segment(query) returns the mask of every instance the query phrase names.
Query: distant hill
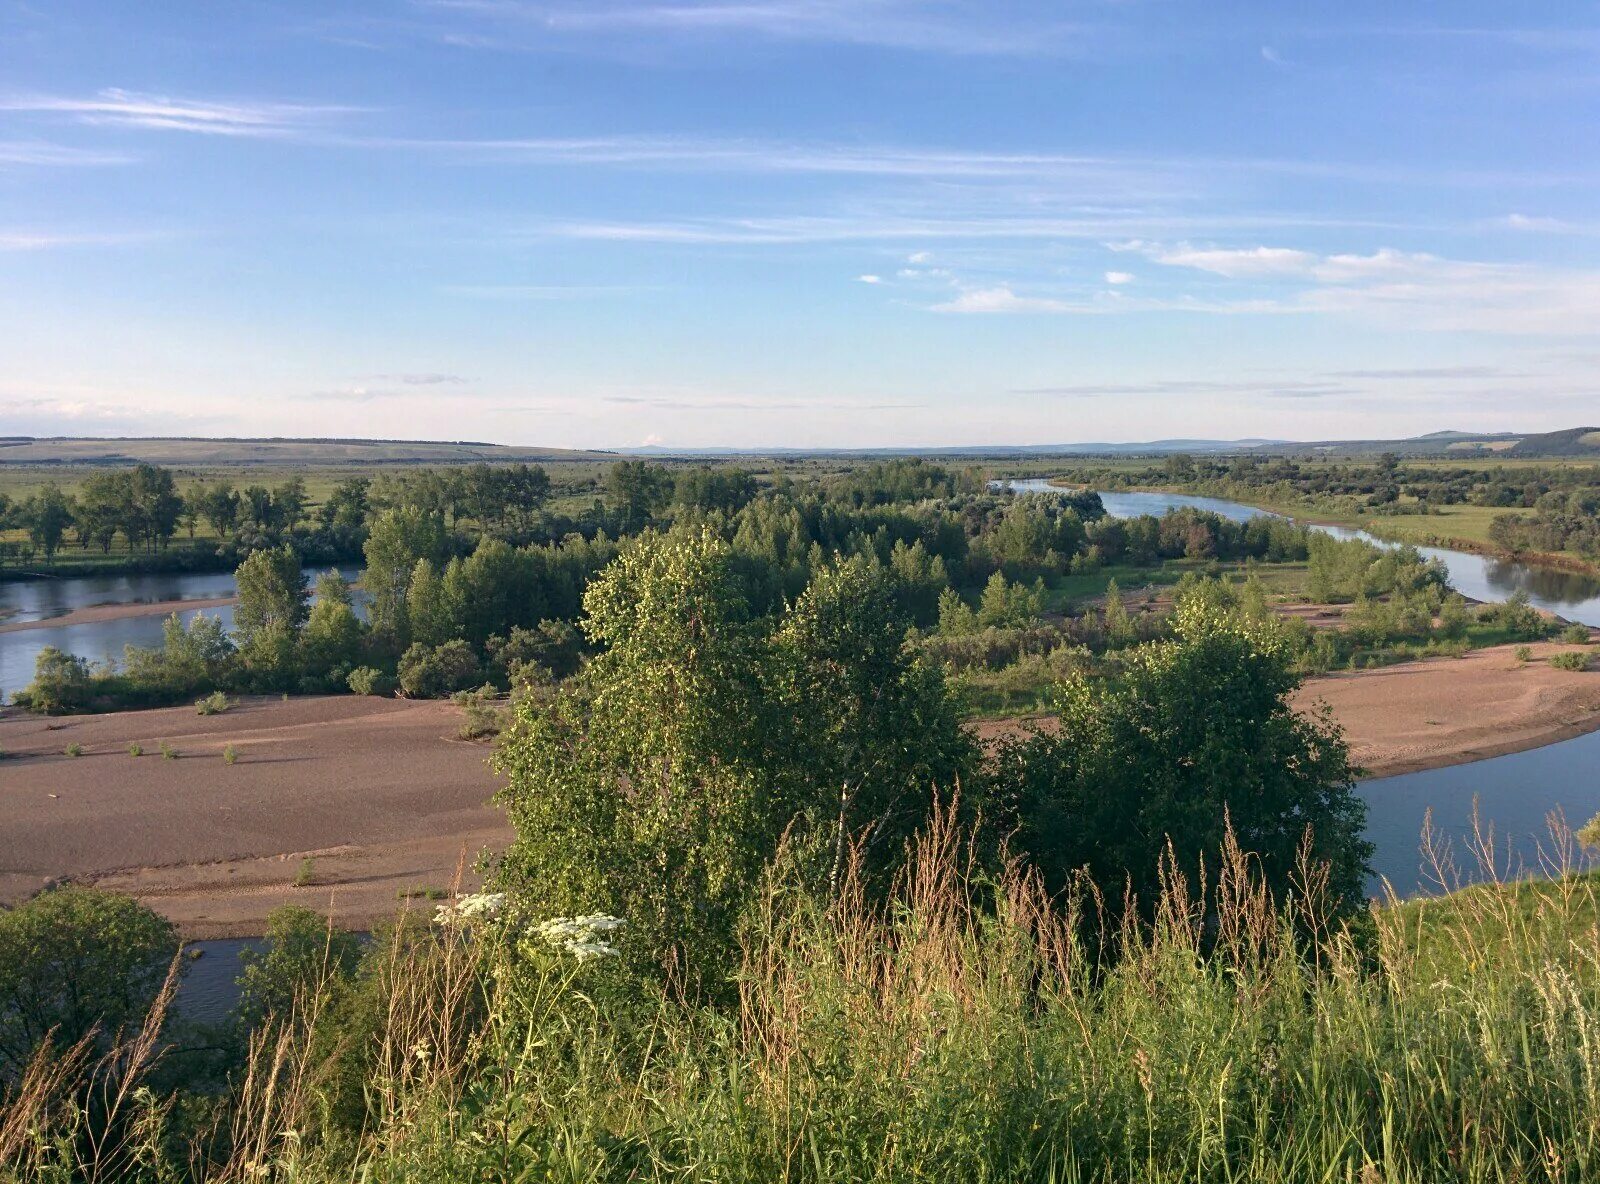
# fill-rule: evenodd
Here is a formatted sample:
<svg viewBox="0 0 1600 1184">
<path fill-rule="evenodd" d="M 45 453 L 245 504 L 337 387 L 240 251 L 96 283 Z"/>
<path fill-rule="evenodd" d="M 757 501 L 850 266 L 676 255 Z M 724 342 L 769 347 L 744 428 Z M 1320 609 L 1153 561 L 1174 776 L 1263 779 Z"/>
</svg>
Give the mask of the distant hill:
<svg viewBox="0 0 1600 1184">
<path fill-rule="evenodd" d="M 615 458 L 614 454 L 538 447 L 507 446 L 470 442 L 289 438 L 71 438 L 0 437 L 0 465 L 128 465 L 142 462 L 172 466 L 281 466 L 443 464 L 489 461 L 502 463 Z"/>
<path fill-rule="evenodd" d="M 1517 457 L 1552 457 L 1591 456 L 1600 457 L 1600 427 L 1579 427 L 1561 431 L 1524 436 L 1511 448 L 1507 450 L 1507 455 Z"/>
</svg>

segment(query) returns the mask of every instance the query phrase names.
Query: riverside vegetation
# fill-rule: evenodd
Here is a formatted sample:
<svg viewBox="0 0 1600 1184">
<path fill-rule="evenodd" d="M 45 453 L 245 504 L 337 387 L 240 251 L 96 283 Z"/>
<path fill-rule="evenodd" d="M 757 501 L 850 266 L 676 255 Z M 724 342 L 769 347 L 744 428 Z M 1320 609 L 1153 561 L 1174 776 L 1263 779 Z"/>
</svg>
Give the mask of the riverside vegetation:
<svg viewBox="0 0 1600 1184">
<path fill-rule="evenodd" d="M 231 634 L 212 616 L 168 620 L 160 649 L 129 648 L 120 667 L 95 667 L 53 647 L 40 653 L 34 682 L 15 699 L 39 711 L 68 712 L 191 701 L 222 693 L 345 692 L 435 697 L 472 692 L 479 699 L 569 679 L 595 651 L 577 627 L 585 588 L 616 559 L 621 541 L 651 530 L 707 530 L 730 545 L 752 612 L 772 615 L 840 556 L 858 557 L 889 574 L 923 656 L 960 678 L 973 711 L 999 712 L 1038 707 L 1051 684 L 1070 671 L 1102 669 L 1125 647 L 1170 634 L 1166 613 L 1128 605 L 1124 591 L 1223 577 L 1258 614 L 1273 600 L 1309 598 L 1351 605 L 1342 631 L 1299 629 L 1290 640 L 1303 671 L 1357 667 L 1500 641 L 1542 638 L 1553 628 L 1523 603 L 1474 611 L 1448 589 L 1444 573 L 1409 549 L 1386 552 L 1363 542 L 1339 542 L 1289 522 L 1265 517 L 1241 524 L 1192 509 L 1122 521 L 1108 517 L 1095 493 L 1017 496 L 988 489 L 984 475 L 911 460 L 765 485 L 735 466 L 671 469 L 625 461 L 610 469 L 606 495 L 580 524 L 541 513 L 533 492 L 513 510 L 495 509 L 473 468 L 452 475 L 466 500 L 450 500 L 437 474 L 383 478 L 380 498 L 359 481 L 342 485 L 314 514 L 360 541 L 365 617 L 343 577 L 330 571 L 309 590 L 302 564 L 320 552 L 298 532 L 253 534 L 237 573 L 239 601 Z M 539 470 L 524 467 L 507 478 L 517 489 L 544 490 Z M 277 519 L 293 524 L 304 506 Z"/>
<path fill-rule="evenodd" d="M 864 552 L 817 564 L 796 596 L 769 609 L 739 547 L 705 521 L 640 534 L 586 588 L 581 631 L 596 655 L 563 683 L 520 698 L 495 754 L 516 839 L 481 894 L 445 903 L 435 918 L 407 913 L 365 945 L 303 908 L 280 911 L 244 971 L 234 1019 L 207 1031 L 169 1014 L 184 963 L 169 925 L 136 903 L 88 888 L 60 887 L 0 916 L 0 1171 L 14 1181 L 906 1180 L 1589 1180 L 1600 1163 L 1600 981 L 1594 882 L 1577 876 L 1372 908 L 1361 895 L 1368 850 L 1343 740 L 1329 720 L 1287 706 L 1297 681 L 1293 628 L 1218 581 L 1190 581 L 1158 638 L 1129 645 L 1102 671 L 1066 673 L 1050 700 L 1057 721 L 983 751 L 960 728 L 956 688 L 909 631 L 918 610 L 895 571 Z"/>
</svg>

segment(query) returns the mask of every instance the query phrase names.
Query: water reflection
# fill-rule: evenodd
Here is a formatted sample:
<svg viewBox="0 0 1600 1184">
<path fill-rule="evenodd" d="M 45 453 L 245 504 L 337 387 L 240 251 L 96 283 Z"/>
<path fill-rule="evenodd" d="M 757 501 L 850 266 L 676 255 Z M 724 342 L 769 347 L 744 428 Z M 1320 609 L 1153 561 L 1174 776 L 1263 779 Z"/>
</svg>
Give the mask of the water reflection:
<svg viewBox="0 0 1600 1184">
<path fill-rule="evenodd" d="M 1526 593 L 1532 605 L 1574 621 L 1600 627 L 1600 579 L 1580 573 L 1510 561 L 1445 548 L 1424 546 L 1417 549 L 1426 557 L 1438 559 L 1448 569 L 1451 586 L 1472 600 L 1501 601 L 1518 591 Z M 1108 513 L 1115 517 L 1160 516 L 1176 508 L 1192 508 L 1211 512 L 1240 523 L 1261 516 L 1277 516 L 1268 511 L 1228 500 L 1169 493 L 1134 491 L 1104 491 L 1100 495 Z M 1360 538 L 1384 548 L 1399 545 L 1350 528 L 1312 524 L 1314 528 L 1340 538 Z M 1014 491 L 1028 493 L 1062 493 L 1045 479 L 1026 479 L 1007 482 Z"/>
</svg>

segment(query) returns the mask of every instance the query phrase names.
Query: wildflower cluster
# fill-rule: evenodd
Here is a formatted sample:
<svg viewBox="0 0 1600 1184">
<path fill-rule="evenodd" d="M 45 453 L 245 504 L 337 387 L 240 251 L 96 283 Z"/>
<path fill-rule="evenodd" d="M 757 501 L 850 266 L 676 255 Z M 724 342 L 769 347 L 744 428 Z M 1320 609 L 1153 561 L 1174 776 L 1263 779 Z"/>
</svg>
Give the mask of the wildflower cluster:
<svg viewBox="0 0 1600 1184">
<path fill-rule="evenodd" d="M 477 921 L 491 921 L 497 919 L 504 911 L 507 899 L 505 893 L 476 893 L 462 896 L 455 901 L 441 904 L 437 907 L 435 922 L 447 926 L 458 926 Z"/>
<path fill-rule="evenodd" d="M 536 926 L 533 932 L 545 941 L 573 955 L 581 962 L 594 958 L 619 956 L 619 951 L 601 936 L 621 929 L 627 923 L 624 919 L 608 915 L 598 914 L 570 918 L 564 917 L 552 918 Z"/>
</svg>

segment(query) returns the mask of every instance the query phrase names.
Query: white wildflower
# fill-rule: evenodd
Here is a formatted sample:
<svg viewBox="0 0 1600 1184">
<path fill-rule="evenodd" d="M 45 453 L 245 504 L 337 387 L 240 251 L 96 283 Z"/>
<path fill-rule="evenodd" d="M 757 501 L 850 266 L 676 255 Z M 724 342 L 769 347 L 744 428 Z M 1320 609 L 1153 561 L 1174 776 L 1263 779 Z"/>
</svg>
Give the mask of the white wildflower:
<svg viewBox="0 0 1600 1184">
<path fill-rule="evenodd" d="M 617 957 L 620 953 L 615 947 L 599 938 L 600 934 L 615 932 L 626 925 L 625 919 L 605 914 L 594 914 L 585 916 L 552 918 L 534 927 L 534 933 L 546 942 L 571 954 L 581 962 L 600 957 Z"/>
</svg>

